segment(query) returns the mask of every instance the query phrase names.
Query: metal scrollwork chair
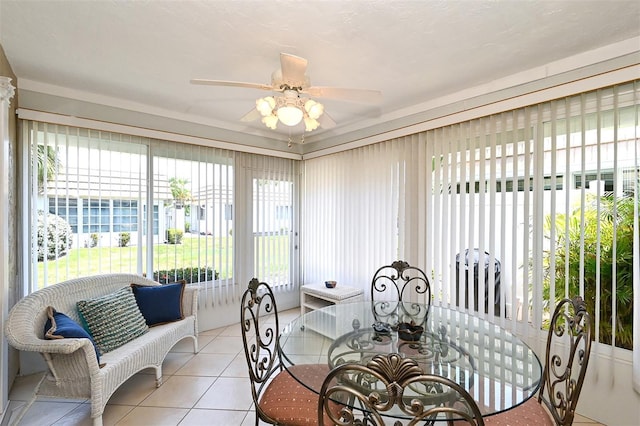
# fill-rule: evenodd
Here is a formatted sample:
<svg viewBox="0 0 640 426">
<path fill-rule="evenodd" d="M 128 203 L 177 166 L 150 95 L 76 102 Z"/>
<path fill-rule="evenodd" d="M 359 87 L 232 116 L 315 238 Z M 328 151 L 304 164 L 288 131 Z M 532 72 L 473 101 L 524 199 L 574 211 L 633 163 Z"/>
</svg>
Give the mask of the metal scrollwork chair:
<svg viewBox="0 0 640 426">
<path fill-rule="evenodd" d="M 376 320 L 392 324 L 405 321 L 413 321 L 418 324 L 425 322 L 427 317 L 432 295 L 430 283 L 424 271 L 416 267 L 410 266 L 407 262 L 399 260 L 389 265 L 382 266 L 375 273 L 371 285 L 371 300 Z"/>
<path fill-rule="evenodd" d="M 439 421 L 464 421 L 473 425 L 484 425 L 482 415 L 475 401 L 467 391 L 457 383 L 445 377 L 425 373 L 412 358 L 403 358 L 398 352 L 384 355 L 378 354 L 365 365 L 354 363 L 345 363 L 334 368 L 324 380 L 318 402 L 318 425 L 385 425 L 385 416 L 394 425 L 402 425 L 403 421 L 397 420 L 398 416 L 409 419 L 407 425 L 430 424 Z M 419 385 L 431 390 L 430 394 L 412 395 L 411 388 Z M 372 388 L 356 384 L 377 382 Z M 328 410 L 337 405 L 339 410 Z"/>
<path fill-rule="evenodd" d="M 316 421 L 317 415 L 317 394 L 302 385 L 285 369 L 280 355 L 278 343 L 280 329 L 275 297 L 269 285 L 253 277 L 242 297 L 241 312 L 241 323 L 243 344 L 251 385 L 251 391 L 256 413 L 255 425 L 261 420 L 268 423 L 282 425 L 307 425 Z M 302 364 L 289 367 L 297 370 L 296 374 L 303 374 L 318 382 L 318 388 L 329 371 L 328 366 L 317 364 Z"/>
<path fill-rule="evenodd" d="M 591 318 L 581 297 L 576 297 L 572 299 L 567 298 L 560 301 L 556 307 L 552 317 L 548 334 L 546 349 L 546 357 L 541 384 L 537 400 L 533 397 L 520 406 L 495 416 L 487 417 L 486 425 L 499 426 L 513 424 L 517 418 L 518 424 L 545 425 L 558 425 L 567 426 L 573 423 L 577 404 L 584 380 L 590 355 L 592 336 L 592 325 Z"/>
</svg>

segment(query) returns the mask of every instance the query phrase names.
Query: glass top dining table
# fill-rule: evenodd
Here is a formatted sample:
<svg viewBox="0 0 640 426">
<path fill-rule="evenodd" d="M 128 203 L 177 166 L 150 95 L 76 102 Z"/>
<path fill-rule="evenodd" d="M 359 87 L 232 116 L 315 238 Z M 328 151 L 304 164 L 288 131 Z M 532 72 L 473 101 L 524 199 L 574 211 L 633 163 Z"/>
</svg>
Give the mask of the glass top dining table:
<svg viewBox="0 0 640 426">
<path fill-rule="evenodd" d="M 305 370 L 290 368 L 296 364 L 325 363 L 331 368 L 346 362 L 365 364 L 378 354 L 398 353 L 416 360 L 425 373 L 445 376 L 461 384 L 471 395 L 477 403 L 484 417 L 510 409 L 524 402 L 535 394 L 539 387 L 542 373 L 541 363 L 531 348 L 516 336 L 501 326 L 466 311 L 426 305 L 389 303 L 356 302 L 328 306 L 308 312 L 287 325 L 281 334 L 279 344 L 285 367 L 302 385 L 319 394 L 322 383 L 298 372 Z M 399 323 L 412 323 L 422 325 L 423 331 L 417 340 L 403 340 L 397 330 Z M 412 338 L 403 334 L 404 339 Z M 404 417 L 401 412 L 396 417 Z"/>
</svg>

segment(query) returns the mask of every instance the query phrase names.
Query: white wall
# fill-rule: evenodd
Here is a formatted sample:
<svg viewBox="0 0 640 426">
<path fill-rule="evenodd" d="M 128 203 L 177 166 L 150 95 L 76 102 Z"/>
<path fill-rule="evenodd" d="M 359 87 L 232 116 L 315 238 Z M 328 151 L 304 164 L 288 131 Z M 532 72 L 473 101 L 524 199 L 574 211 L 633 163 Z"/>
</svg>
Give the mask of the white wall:
<svg viewBox="0 0 640 426">
<path fill-rule="evenodd" d="M 612 360 L 611 356 L 605 354 L 595 353 L 593 348 L 587 374 L 577 409 L 577 413 L 598 421 L 608 426 L 635 426 L 640 425 L 640 395 L 632 389 L 632 366 L 630 354 L 628 361 L 622 360 Z"/>
</svg>

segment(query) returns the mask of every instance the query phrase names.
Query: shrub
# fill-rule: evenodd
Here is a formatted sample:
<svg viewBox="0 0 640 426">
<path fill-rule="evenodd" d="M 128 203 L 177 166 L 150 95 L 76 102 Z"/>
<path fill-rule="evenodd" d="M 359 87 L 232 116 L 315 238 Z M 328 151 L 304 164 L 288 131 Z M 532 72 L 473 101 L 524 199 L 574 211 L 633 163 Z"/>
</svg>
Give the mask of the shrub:
<svg viewBox="0 0 640 426">
<path fill-rule="evenodd" d="M 208 281 L 215 279 L 215 280 L 219 279 L 219 273 L 210 267 L 186 267 L 182 268 L 178 268 L 167 270 L 156 271 L 155 270 L 153 280 L 165 284 L 175 282 L 183 279 L 188 283 Z"/>
<path fill-rule="evenodd" d="M 170 228 L 168 229 L 167 230 L 167 242 L 170 244 L 180 244 L 182 240 L 184 233 L 183 231 L 175 228 Z"/>
<path fill-rule="evenodd" d="M 546 251 L 543 260 L 545 269 L 543 295 L 545 300 L 549 300 L 551 280 L 555 280 L 555 289 L 563 289 L 567 281 L 570 295 L 578 295 L 583 285 L 586 305 L 594 320 L 598 312 L 600 316 L 599 336 L 602 343 L 611 344 L 613 331 L 611 327 L 614 313 L 616 318 L 616 346 L 627 349 L 633 349 L 633 231 L 634 210 L 632 197 L 614 198 L 610 193 L 600 197 L 599 215 L 596 197 L 589 197 L 583 209 L 577 207 L 570 212 L 569 216 L 557 215 L 554 223 L 548 215 L 545 222 L 545 237 L 550 239 L 550 230 L 556 228 L 555 255 L 555 271 L 550 270 L 550 253 Z M 580 268 L 584 268 L 584 281 L 580 280 Z M 556 290 L 556 299 L 562 298 L 563 292 Z M 616 303 L 615 312 L 612 308 L 614 291 Z M 568 239 L 565 238 L 565 228 L 568 224 Z M 579 256 L 583 249 L 585 254 L 582 261 Z M 600 258 L 595 258 L 600 246 Z M 613 270 L 616 274 L 614 286 Z M 584 214 L 584 224 L 580 223 Z M 565 273 L 567 265 L 569 276 Z"/>
<path fill-rule="evenodd" d="M 67 254 L 72 245 L 72 229 L 68 222 L 59 216 L 49 213 L 46 214 L 46 231 L 45 228 L 45 213 L 42 211 L 38 211 L 38 224 L 37 231 L 38 253 L 38 261 L 44 260 L 45 256 L 45 234 L 46 236 L 46 258 L 50 260 L 59 258 Z"/>
<path fill-rule="evenodd" d="M 130 241 L 131 237 L 130 233 L 128 232 L 120 232 L 118 236 L 118 246 L 121 247 L 127 247 Z"/>
<path fill-rule="evenodd" d="M 91 233 L 90 236 L 90 247 L 96 247 L 98 244 L 99 239 L 99 235 L 96 233 Z"/>
</svg>

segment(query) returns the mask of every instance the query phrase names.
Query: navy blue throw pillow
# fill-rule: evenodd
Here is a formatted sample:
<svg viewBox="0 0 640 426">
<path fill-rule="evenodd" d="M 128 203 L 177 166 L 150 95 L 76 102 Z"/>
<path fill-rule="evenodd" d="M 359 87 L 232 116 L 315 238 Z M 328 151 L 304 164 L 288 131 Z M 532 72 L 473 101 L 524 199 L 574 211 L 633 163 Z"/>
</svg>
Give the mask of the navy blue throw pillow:
<svg viewBox="0 0 640 426">
<path fill-rule="evenodd" d="M 44 329 L 44 334 L 45 338 L 50 340 L 68 338 L 86 338 L 91 341 L 95 349 L 97 361 L 100 367 L 102 367 L 106 364 L 100 364 L 100 352 L 95 342 L 90 334 L 85 329 L 72 319 L 66 315 L 56 311 L 53 307 L 49 306 L 47 309 L 47 320 Z"/>
<path fill-rule="evenodd" d="M 138 306 L 148 326 L 159 325 L 184 319 L 182 308 L 182 300 L 186 281 L 183 280 L 176 283 L 154 286 L 148 286 L 136 284 L 131 284 Z"/>
</svg>

